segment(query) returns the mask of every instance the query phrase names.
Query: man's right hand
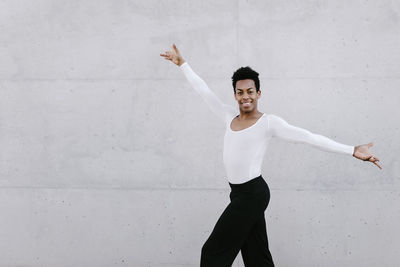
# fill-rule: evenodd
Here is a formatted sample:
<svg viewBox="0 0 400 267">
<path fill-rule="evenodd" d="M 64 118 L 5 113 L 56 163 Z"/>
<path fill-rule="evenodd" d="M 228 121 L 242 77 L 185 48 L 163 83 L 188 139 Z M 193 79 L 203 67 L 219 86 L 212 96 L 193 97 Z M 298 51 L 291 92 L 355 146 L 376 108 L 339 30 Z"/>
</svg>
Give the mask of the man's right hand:
<svg viewBox="0 0 400 267">
<path fill-rule="evenodd" d="M 166 51 L 164 54 L 160 54 L 160 56 L 164 57 L 167 60 L 169 60 L 176 64 L 176 65 L 180 66 L 185 62 L 179 51 L 175 45 L 174 43 L 172 47 L 174 49 L 170 51 Z"/>
</svg>

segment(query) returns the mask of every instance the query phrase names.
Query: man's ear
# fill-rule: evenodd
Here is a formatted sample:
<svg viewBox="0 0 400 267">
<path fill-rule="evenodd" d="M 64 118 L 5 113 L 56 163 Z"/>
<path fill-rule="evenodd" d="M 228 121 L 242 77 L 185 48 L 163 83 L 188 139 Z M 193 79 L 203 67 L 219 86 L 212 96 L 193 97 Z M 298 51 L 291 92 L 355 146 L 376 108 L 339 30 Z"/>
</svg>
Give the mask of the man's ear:
<svg viewBox="0 0 400 267">
<path fill-rule="evenodd" d="M 257 93 L 257 98 L 258 100 L 261 96 L 261 91 L 260 89 Z"/>
</svg>

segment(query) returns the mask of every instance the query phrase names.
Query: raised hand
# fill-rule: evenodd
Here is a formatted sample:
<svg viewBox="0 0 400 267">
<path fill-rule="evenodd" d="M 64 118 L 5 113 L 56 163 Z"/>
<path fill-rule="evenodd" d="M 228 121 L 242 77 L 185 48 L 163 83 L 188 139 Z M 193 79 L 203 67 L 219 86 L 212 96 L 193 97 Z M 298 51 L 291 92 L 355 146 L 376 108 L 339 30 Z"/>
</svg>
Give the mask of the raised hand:
<svg viewBox="0 0 400 267">
<path fill-rule="evenodd" d="M 369 151 L 369 148 L 373 146 L 373 145 L 372 141 L 371 143 L 357 146 L 355 147 L 353 156 L 361 160 L 365 161 L 369 161 L 373 163 L 378 167 L 381 169 L 382 169 L 381 165 L 378 163 L 379 161 L 380 160 Z"/>
<path fill-rule="evenodd" d="M 175 64 L 179 66 L 180 66 L 185 62 L 179 51 L 175 45 L 174 43 L 172 47 L 173 49 L 170 51 L 166 51 L 163 55 L 161 52 L 160 56 L 164 57 L 166 60 L 170 60 L 171 61 Z"/>
</svg>

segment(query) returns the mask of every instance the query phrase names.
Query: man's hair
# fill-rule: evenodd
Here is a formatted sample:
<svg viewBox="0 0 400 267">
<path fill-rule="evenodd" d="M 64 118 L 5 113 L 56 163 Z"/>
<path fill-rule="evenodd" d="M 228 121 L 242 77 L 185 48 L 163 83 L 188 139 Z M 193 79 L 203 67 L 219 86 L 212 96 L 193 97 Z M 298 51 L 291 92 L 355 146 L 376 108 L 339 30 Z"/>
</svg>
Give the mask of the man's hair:
<svg viewBox="0 0 400 267">
<path fill-rule="evenodd" d="M 260 91 L 259 90 L 260 85 L 259 78 L 258 79 L 259 74 L 248 66 L 246 67 L 242 67 L 236 70 L 233 75 L 232 78 L 232 83 L 234 92 L 236 93 L 236 82 L 240 80 L 250 79 L 254 81 L 256 88 L 256 92 Z"/>
</svg>

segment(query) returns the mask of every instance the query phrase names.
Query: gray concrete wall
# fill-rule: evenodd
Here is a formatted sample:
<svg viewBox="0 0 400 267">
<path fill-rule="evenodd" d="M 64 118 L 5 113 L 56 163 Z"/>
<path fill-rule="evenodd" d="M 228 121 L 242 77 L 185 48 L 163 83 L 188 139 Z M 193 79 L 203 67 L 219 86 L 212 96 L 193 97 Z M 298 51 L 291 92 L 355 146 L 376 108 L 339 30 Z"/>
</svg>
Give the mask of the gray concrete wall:
<svg viewBox="0 0 400 267">
<path fill-rule="evenodd" d="M 277 114 L 293 124 L 327 136 L 343 143 L 355 145 L 375 141 L 373 151 L 381 160 L 384 170 L 347 156 L 323 152 L 304 145 L 297 145 L 273 140 L 263 163 L 263 174 L 271 189 L 271 202 L 265 214 L 272 253 L 277 266 L 397 267 L 400 260 L 400 162 L 400 112 L 398 106 L 400 98 L 400 1 L 343 1 L 227 1 L 130 1 L 92 0 L 86 1 L 2 0 L 0 7 L 0 266 L 139 266 L 198 266 L 202 246 L 229 200 L 229 190 L 222 163 L 223 127 L 184 79 L 178 68 L 158 56 L 175 42 L 193 68 L 226 103 L 234 105 L 230 77 L 237 67 L 249 65 L 260 72 L 262 95 L 259 105 L 261 112 Z M 239 254 L 233 266 L 244 266 Z"/>
</svg>

